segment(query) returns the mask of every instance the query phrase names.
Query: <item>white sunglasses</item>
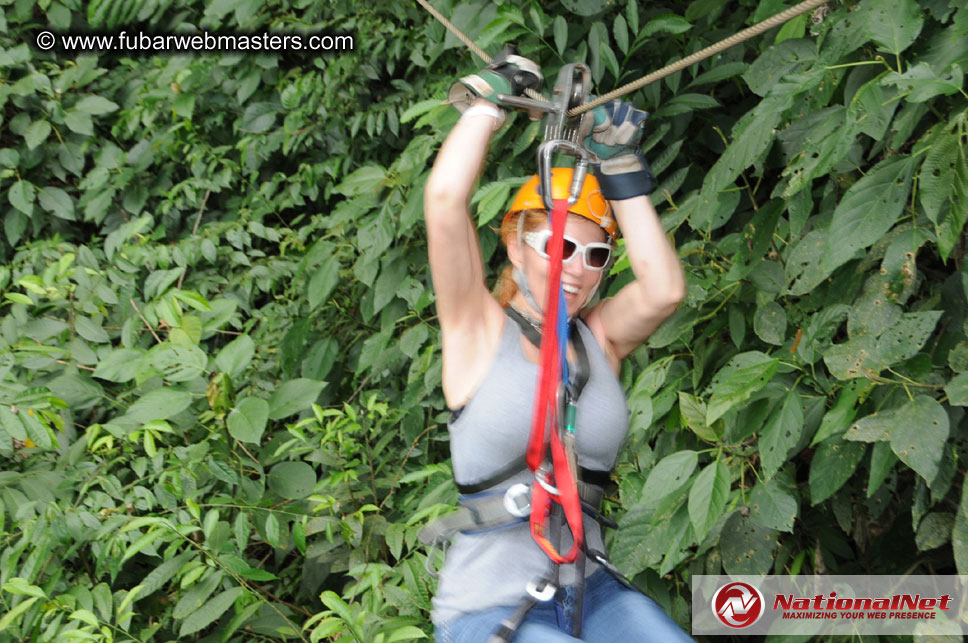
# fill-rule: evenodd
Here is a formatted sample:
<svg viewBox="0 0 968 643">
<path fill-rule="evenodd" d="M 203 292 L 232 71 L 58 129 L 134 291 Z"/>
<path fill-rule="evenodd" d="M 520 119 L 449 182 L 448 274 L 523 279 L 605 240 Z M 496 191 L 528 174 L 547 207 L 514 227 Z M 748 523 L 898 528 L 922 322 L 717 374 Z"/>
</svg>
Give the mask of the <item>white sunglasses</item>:
<svg viewBox="0 0 968 643">
<path fill-rule="evenodd" d="M 600 271 L 606 267 L 610 259 L 612 250 L 611 245 L 607 243 L 597 242 L 582 245 L 570 236 L 564 236 L 563 249 L 563 263 L 567 263 L 580 253 L 583 259 L 583 265 L 587 270 Z M 547 229 L 523 233 L 523 240 L 542 257 L 548 260 L 547 245 L 552 235 L 552 230 Z"/>
</svg>

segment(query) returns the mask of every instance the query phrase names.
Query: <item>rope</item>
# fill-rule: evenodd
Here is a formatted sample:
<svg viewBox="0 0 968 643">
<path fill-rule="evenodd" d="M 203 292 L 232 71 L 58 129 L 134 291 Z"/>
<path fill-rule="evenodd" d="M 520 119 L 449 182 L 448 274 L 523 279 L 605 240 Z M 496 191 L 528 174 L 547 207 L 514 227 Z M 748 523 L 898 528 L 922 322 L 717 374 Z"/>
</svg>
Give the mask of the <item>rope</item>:
<svg viewBox="0 0 968 643">
<path fill-rule="evenodd" d="M 418 0 L 416 1 L 435 17 L 440 22 L 454 35 L 460 40 L 476 55 L 487 64 L 492 63 L 492 58 L 478 46 L 464 33 L 425 0 Z M 547 102 L 549 100 L 533 89 L 527 88 L 524 90 L 528 97 L 543 102 Z"/>
<path fill-rule="evenodd" d="M 721 52 L 735 45 L 759 35 L 804 13 L 827 3 L 829 0 L 806 0 L 792 7 L 674 63 L 614 90 L 589 102 L 571 109 L 567 113 L 567 117 L 573 118 L 589 110 L 632 92 Z M 464 43 L 480 58 L 488 65 L 492 59 L 487 54 L 425 0 L 416 1 L 425 8 L 453 34 Z M 526 89 L 527 96 L 547 103 L 547 99 L 532 89 Z"/>
<path fill-rule="evenodd" d="M 676 62 L 582 105 L 568 111 L 567 116 L 574 117 L 661 79 L 723 51 L 733 46 L 758 35 L 795 17 L 826 3 L 829 0 L 807 0 L 786 10 Z"/>
</svg>

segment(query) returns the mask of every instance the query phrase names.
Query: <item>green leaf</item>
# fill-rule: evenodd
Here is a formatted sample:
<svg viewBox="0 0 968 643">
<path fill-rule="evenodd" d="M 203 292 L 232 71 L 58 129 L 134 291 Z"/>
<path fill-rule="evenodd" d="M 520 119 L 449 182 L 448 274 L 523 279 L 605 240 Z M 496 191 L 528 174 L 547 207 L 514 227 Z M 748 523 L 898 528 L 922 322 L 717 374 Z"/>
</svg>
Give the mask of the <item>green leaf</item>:
<svg viewBox="0 0 968 643">
<path fill-rule="evenodd" d="M 234 438 L 243 442 L 259 443 L 267 423 L 269 412 L 269 404 L 261 398 L 247 397 L 240 401 L 227 417 L 227 423 L 229 432 Z"/>
<path fill-rule="evenodd" d="M 102 327 L 101 322 L 82 315 L 75 318 L 75 329 L 78 335 L 91 342 L 96 343 L 110 343 L 110 338 L 107 333 Z"/>
<path fill-rule="evenodd" d="M 437 107 L 441 106 L 441 100 L 432 98 L 415 103 L 406 109 L 400 116 L 400 123 L 407 123 Z"/>
<path fill-rule="evenodd" d="M 64 190 L 54 187 L 45 187 L 39 192 L 38 199 L 41 207 L 58 217 L 70 221 L 76 220 L 74 203 L 70 196 Z"/>
<path fill-rule="evenodd" d="M 719 545 L 724 570 L 730 575 L 745 574 L 766 574 L 773 566 L 773 551 L 776 546 L 776 532 L 761 526 L 737 510 L 727 520 L 720 534 Z"/>
<path fill-rule="evenodd" d="M 133 380 L 143 368 L 142 359 L 146 352 L 139 349 L 119 348 L 111 351 L 99 361 L 92 376 L 109 381 L 121 383 Z"/>
<path fill-rule="evenodd" d="M 944 204 L 954 196 L 954 184 L 956 165 L 962 163 L 958 138 L 949 134 L 945 134 L 936 138 L 927 155 L 919 173 L 920 188 L 918 192 L 918 198 L 928 217 L 934 223 L 938 223 Z"/>
<path fill-rule="evenodd" d="M 102 582 L 91 589 L 91 593 L 94 604 L 101 618 L 106 621 L 111 622 L 113 614 L 113 597 L 110 588 L 107 583 Z"/>
<path fill-rule="evenodd" d="M 817 431 L 811 440 L 811 447 L 815 446 L 829 437 L 843 433 L 856 414 L 855 405 L 859 396 L 859 387 L 854 385 L 848 385 L 841 390 L 832 408 L 826 412 Z"/>
<path fill-rule="evenodd" d="M 710 398 L 707 404 L 706 424 L 711 424 L 736 405 L 748 399 L 752 394 L 765 386 L 772 378 L 778 366 L 779 360 L 768 356 L 758 351 L 749 351 L 735 356 L 714 376 L 710 389 Z"/>
<path fill-rule="evenodd" d="M 628 55 L 629 43 L 629 36 L 627 24 L 625 18 L 619 13 L 615 18 L 613 25 L 612 35 L 617 45 L 623 54 L 624 55 Z M 563 53 L 563 51 L 559 50 L 559 54 Z"/>
<path fill-rule="evenodd" d="M 13 577 L 4 583 L 2 590 L 12 594 L 33 596 L 45 598 L 47 595 L 40 587 L 30 584 L 26 579 L 18 577 Z"/>
<path fill-rule="evenodd" d="M 713 98 L 704 94 L 684 93 L 675 96 L 664 102 L 662 106 L 654 112 L 653 116 L 657 118 L 662 117 L 667 117 L 680 114 L 692 112 L 698 110 L 715 108 L 720 106 L 719 102 Z"/>
<path fill-rule="evenodd" d="M 581 16 L 587 17 L 601 12 L 606 7 L 606 0 L 562 0 L 562 5 L 572 13 Z"/>
<path fill-rule="evenodd" d="M 690 478 L 698 462 L 698 456 L 695 451 L 683 450 L 668 456 L 659 461 L 649 474 L 646 480 L 642 496 L 650 502 L 655 502 L 672 493 L 684 485 Z"/>
<path fill-rule="evenodd" d="M 5 630 L 22 614 L 31 608 L 31 606 L 41 598 L 34 596 L 20 603 L 8 611 L 0 620 L 0 632 Z"/>
<path fill-rule="evenodd" d="M 174 577 L 175 575 L 194 555 L 192 551 L 186 551 L 162 563 L 153 569 L 144 578 L 142 582 L 142 587 L 141 596 L 145 597 L 160 589 Z"/>
<path fill-rule="evenodd" d="M 238 556 L 227 554 L 219 557 L 220 562 L 222 562 L 227 569 L 247 579 L 263 582 L 277 579 L 278 577 L 270 572 L 262 569 L 252 567 Z"/>
<path fill-rule="evenodd" d="M 729 494 L 730 484 L 728 467 L 717 459 L 708 465 L 696 477 L 690 490 L 688 505 L 689 516 L 695 532 L 697 541 L 702 542 L 709 530 L 716 522 L 724 511 Z"/>
<path fill-rule="evenodd" d="M 553 23 L 554 42 L 559 55 L 563 55 L 568 42 L 568 27 L 566 21 L 562 15 L 557 15 Z"/>
<path fill-rule="evenodd" d="M 689 83 L 688 87 L 694 87 L 706 84 L 713 84 L 733 77 L 745 73 L 748 68 L 748 64 L 741 62 L 731 62 L 725 63 L 717 64 L 707 71 L 700 74 Z"/>
<path fill-rule="evenodd" d="M 337 256 L 329 256 L 313 274 L 307 286 L 307 297 L 310 307 L 314 309 L 327 300 L 339 281 L 339 274 L 340 264 Z"/>
<path fill-rule="evenodd" d="M 164 420 L 176 415 L 187 408 L 191 404 L 192 396 L 191 392 L 179 390 L 169 387 L 162 387 L 149 392 L 133 403 L 123 418 L 128 422 L 142 424 L 151 420 Z"/>
<path fill-rule="evenodd" d="M 718 442 L 721 437 L 714 428 L 710 427 L 706 422 L 706 405 L 698 397 L 679 390 L 678 397 L 680 414 L 688 427 L 700 438 L 709 442 Z"/>
<path fill-rule="evenodd" d="M 34 202 L 36 195 L 36 188 L 29 181 L 19 180 L 12 184 L 8 192 L 8 198 L 11 205 L 28 217 L 32 215 Z"/>
<path fill-rule="evenodd" d="M 93 612 L 85 609 L 74 610 L 69 616 L 67 620 L 75 620 L 80 621 L 95 628 L 98 627 L 98 621 Z"/>
<path fill-rule="evenodd" d="M 204 605 L 194 612 L 183 621 L 179 633 L 179 637 L 186 637 L 205 628 L 224 614 L 245 591 L 242 587 L 237 586 L 226 590 L 215 596 Z"/>
<path fill-rule="evenodd" d="M 50 123 L 45 120 L 33 121 L 24 134 L 25 142 L 29 150 L 32 150 L 44 143 L 52 130 Z"/>
<path fill-rule="evenodd" d="M 49 449 L 53 446 L 53 442 L 49 428 L 39 420 L 37 413 L 34 409 L 22 409 L 19 415 L 28 436 L 37 446 L 43 449 Z"/>
<path fill-rule="evenodd" d="M 771 301 L 757 308 L 754 314 L 753 321 L 754 331 L 760 339 L 769 344 L 782 345 L 784 341 L 787 323 L 786 310 L 776 302 Z"/>
<path fill-rule="evenodd" d="M 191 290 L 183 290 L 177 289 L 172 291 L 172 295 L 177 299 L 198 311 L 203 312 L 212 312 L 213 309 L 210 303 L 198 292 Z"/>
<path fill-rule="evenodd" d="M 949 417 L 943 406 L 932 398 L 925 395 L 918 395 L 898 411 L 898 424 L 892 427 L 890 440 L 892 449 L 899 459 L 923 477 L 930 487 L 940 468 L 944 446 L 949 436 Z"/>
<path fill-rule="evenodd" d="M 224 346 L 215 357 L 215 364 L 218 370 L 227 374 L 234 379 L 239 378 L 244 370 L 250 364 L 255 352 L 255 343 L 249 335 L 243 334 Z"/>
<path fill-rule="evenodd" d="M 72 109 L 66 112 L 64 117 L 66 124 L 70 130 L 76 133 L 87 136 L 93 136 L 94 132 L 92 119 L 90 114 Z"/>
<path fill-rule="evenodd" d="M 700 196 L 702 201 L 716 201 L 716 194 L 727 187 L 748 167 L 763 157 L 769 148 L 775 136 L 774 130 L 778 127 L 783 112 L 792 101 L 792 96 L 785 95 L 780 97 L 764 99 L 752 110 L 744 115 L 732 128 L 732 141 L 724 152 L 706 174 Z M 694 229 L 705 230 L 706 225 L 697 226 L 690 223 Z"/>
<path fill-rule="evenodd" d="M 427 634 L 415 626 L 411 625 L 405 625 L 407 626 L 399 627 L 391 632 L 386 640 L 387 643 L 395 643 L 399 641 L 403 641 L 427 638 Z"/>
<path fill-rule="evenodd" d="M 916 0 L 873 0 L 862 7 L 867 11 L 863 17 L 867 36 L 885 50 L 897 55 L 909 47 L 916 39 L 922 29 L 924 18 Z"/>
<path fill-rule="evenodd" d="M 795 390 L 790 390 L 785 397 L 781 407 L 770 418 L 763 430 L 760 439 L 760 452 L 764 479 L 768 480 L 774 477 L 779 469 L 786 461 L 791 451 L 799 442 L 804 424 L 804 419 L 800 394 Z"/>
<path fill-rule="evenodd" d="M 380 274 L 375 283 L 373 293 L 373 308 L 374 312 L 379 312 L 399 294 L 400 287 L 407 276 L 406 267 L 400 262 L 389 262 L 391 263 L 384 262 Z"/>
<path fill-rule="evenodd" d="M 274 466 L 268 476 L 268 486 L 273 492 L 282 497 L 295 500 L 305 498 L 313 492 L 317 482 L 315 470 L 308 464 L 304 462 L 284 462 Z"/>
<path fill-rule="evenodd" d="M 275 124 L 277 109 L 276 105 L 266 102 L 260 102 L 258 103 L 250 103 L 247 107 L 242 117 L 239 127 L 240 131 L 258 134 L 268 132 Z"/>
<path fill-rule="evenodd" d="M 299 378 L 284 383 L 273 392 L 268 402 L 269 408 L 269 418 L 275 420 L 284 418 L 304 410 L 308 410 L 319 394 L 326 385 L 326 382 L 303 378 Z"/>
<path fill-rule="evenodd" d="M 93 115 L 99 115 L 113 112 L 120 108 L 117 104 L 101 96 L 93 95 L 87 95 L 74 105 L 74 109 L 78 110 L 85 113 Z"/>
<path fill-rule="evenodd" d="M 956 64 L 950 67 L 947 74 L 939 77 L 927 63 L 921 63 L 900 74 L 892 71 L 884 77 L 883 83 L 887 85 L 896 85 L 901 92 L 907 93 L 906 100 L 910 102 L 924 102 L 939 95 L 951 95 L 959 93 L 963 84 L 963 73 L 960 66 Z"/>
<path fill-rule="evenodd" d="M 926 551 L 940 547 L 950 541 L 955 523 L 955 515 L 948 512 L 933 512 L 928 514 L 923 518 L 918 526 L 915 539 L 918 551 Z"/>
<path fill-rule="evenodd" d="M 359 168 L 344 178 L 334 189 L 335 192 L 351 197 L 374 193 L 381 187 L 386 178 L 386 171 L 382 166 L 369 165 Z"/>
<path fill-rule="evenodd" d="M 842 487 L 855 471 L 866 450 L 866 445 L 845 441 L 839 437 L 833 437 L 820 444 L 816 451 L 810 464 L 809 483 L 812 504 L 815 505 L 827 499 Z"/>
<path fill-rule="evenodd" d="M 692 25 L 684 18 L 678 15 L 669 13 L 660 15 L 650 20 L 637 35 L 638 39 L 646 38 L 657 33 L 663 33 L 680 34 L 692 29 Z"/>
<path fill-rule="evenodd" d="M 24 443 L 27 438 L 26 431 L 20 418 L 19 413 L 15 414 L 10 408 L 9 404 L 0 404 L 0 422 L 8 435 L 12 438 Z"/>
<path fill-rule="evenodd" d="M 780 531 L 793 532 L 794 522 L 798 512 L 798 505 L 797 498 L 786 488 L 775 480 L 767 482 L 760 482 L 754 488 L 750 496 L 751 518 L 762 526 Z"/>
<path fill-rule="evenodd" d="M 804 13 L 784 23 L 775 37 L 775 43 L 779 43 L 786 40 L 805 37 L 806 29 L 806 23 L 807 17 Z"/>
<path fill-rule="evenodd" d="M 953 179 L 953 193 L 947 215 L 940 219 L 936 226 L 939 253 L 945 262 L 962 237 L 962 231 L 968 219 L 968 163 L 962 155 L 955 167 L 955 173 Z"/>
<path fill-rule="evenodd" d="M 915 160 L 907 156 L 893 156 L 878 165 L 849 189 L 835 209 L 827 237 L 827 250 L 821 261 L 824 271 L 828 274 L 852 258 L 857 251 L 866 248 L 880 239 L 894 224 L 906 205 L 911 186 L 911 181 Z"/>
<path fill-rule="evenodd" d="M 472 203 L 478 203 L 476 213 L 478 227 L 484 226 L 503 210 L 510 194 L 511 183 L 506 181 L 498 181 L 489 183 L 476 191 L 472 199 Z"/>
<path fill-rule="evenodd" d="M 208 357 L 205 351 L 194 345 L 176 344 L 169 340 L 153 347 L 148 356 L 151 366 L 155 369 L 169 382 L 189 382 L 207 374 L 206 370 Z"/>
<path fill-rule="evenodd" d="M 968 372 L 956 376 L 945 385 L 944 389 L 945 393 L 948 397 L 948 403 L 957 406 L 968 406 Z"/>
<path fill-rule="evenodd" d="M 962 485 L 961 495 L 959 507 L 955 516 L 955 520 L 951 536 L 951 541 L 956 567 L 959 574 L 964 574 L 968 573 L 968 485 Z"/>
</svg>

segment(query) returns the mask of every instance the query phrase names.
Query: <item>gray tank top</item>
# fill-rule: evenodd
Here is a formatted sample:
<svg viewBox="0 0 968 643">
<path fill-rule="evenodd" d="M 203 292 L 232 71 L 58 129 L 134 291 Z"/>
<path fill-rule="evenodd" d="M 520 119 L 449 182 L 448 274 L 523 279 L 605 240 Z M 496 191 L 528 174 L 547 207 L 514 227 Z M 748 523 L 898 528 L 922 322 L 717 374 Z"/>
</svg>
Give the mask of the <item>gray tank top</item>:
<svg viewBox="0 0 968 643">
<path fill-rule="evenodd" d="M 449 428 L 453 470 L 457 483 L 470 485 L 486 480 L 526 452 L 539 367 L 525 358 L 521 348 L 521 331 L 513 320 L 506 317 L 497 354 L 484 380 Z M 482 533 L 458 534 L 447 552 L 433 604 L 432 619 L 436 624 L 446 623 L 462 614 L 498 606 L 518 605 L 525 597 L 527 582 L 550 575 L 552 563 L 531 537 L 527 520 Z M 588 351 L 589 377 L 579 399 L 576 426 L 576 446 L 579 466 L 594 470 L 611 470 L 628 429 L 628 407 L 619 382 L 592 333 L 582 322 L 575 325 Z M 585 533 L 589 548 L 604 551 L 599 525 L 585 514 Z M 533 474 L 525 469 L 495 487 L 494 492 L 503 490 L 515 483 L 533 481 Z M 559 580 L 561 585 L 573 584 L 577 576 L 573 565 L 561 565 Z M 572 542 L 565 526 L 559 551 L 567 552 Z M 597 569 L 597 565 L 588 560 L 585 571 L 586 578 Z"/>
</svg>

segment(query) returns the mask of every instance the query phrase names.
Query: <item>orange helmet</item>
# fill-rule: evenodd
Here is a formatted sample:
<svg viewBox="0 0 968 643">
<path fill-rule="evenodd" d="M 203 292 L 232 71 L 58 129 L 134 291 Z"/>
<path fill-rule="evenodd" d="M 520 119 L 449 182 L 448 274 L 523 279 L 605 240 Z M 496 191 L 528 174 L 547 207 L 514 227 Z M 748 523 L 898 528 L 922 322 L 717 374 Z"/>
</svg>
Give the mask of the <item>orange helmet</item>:
<svg viewBox="0 0 968 643">
<path fill-rule="evenodd" d="M 617 225 L 613 217 L 609 204 L 602 194 L 596 177 L 589 173 L 585 178 L 581 192 L 576 202 L 569 207 L 569 212 L 592 220 L 603 228 L 613 240 L 618 238 Z M 505 221 L 514 213 L 530 209 L 546 210 L 546 206 L 541 195 L 538 175 L 534 175 L 518 190 L 505 216 Z M 556 199 L 568 199 L 573 173 L 573 168 L 552 168 L 552 196 Z"/>
</svg>

